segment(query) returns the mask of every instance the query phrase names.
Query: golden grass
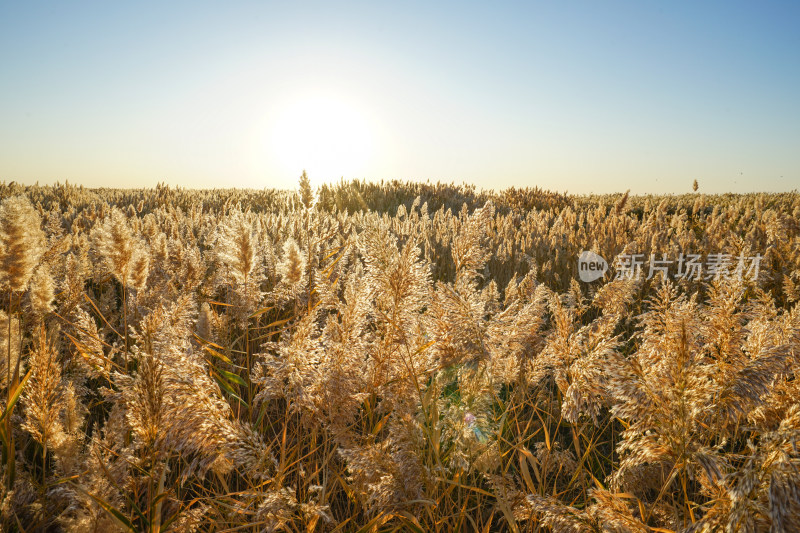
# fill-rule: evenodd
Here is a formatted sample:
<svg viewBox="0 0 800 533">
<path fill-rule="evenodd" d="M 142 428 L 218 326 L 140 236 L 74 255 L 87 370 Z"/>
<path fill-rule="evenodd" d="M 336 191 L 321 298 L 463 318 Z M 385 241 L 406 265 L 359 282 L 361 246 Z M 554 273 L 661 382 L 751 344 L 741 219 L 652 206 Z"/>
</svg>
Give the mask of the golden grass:
<svg viewBox="0 0 800 533">
<path fill-rule="evenodd" d="M 171 189 L 130 191 L 0 184 L 0 371 L 2 375 L 0 528 L 4 531 L 800 531 L 800 392 L 796 378 L 800 346 L 800 199 L 797 194 L 572 197 L 534 189 L 482 192 L 452 185 L 346 182 L 313 191 L 304 176 L 298 192 Z M 625 253 L 763 255 L 758 279 L 665 279 L 613 280 L 614 270 L 595 283 L 578 282 L 577 257 L 589 249 L 610 260 Z"/>
</svg>

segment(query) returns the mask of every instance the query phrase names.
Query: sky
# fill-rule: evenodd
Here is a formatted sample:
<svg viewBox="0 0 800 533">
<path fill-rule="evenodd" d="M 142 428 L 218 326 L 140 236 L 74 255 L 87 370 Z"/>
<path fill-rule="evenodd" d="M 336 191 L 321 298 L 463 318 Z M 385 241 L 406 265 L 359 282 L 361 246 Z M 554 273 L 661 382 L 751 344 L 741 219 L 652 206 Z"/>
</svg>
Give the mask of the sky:
<svg viewBox="0 0 800 533">
<path fill-rule="evenodd" d="M 789 191 L 800 188 L 800 2 L 690 1 L 426 2 L 31 2 L 0 1 L 0 181 L 47 184 L 66 181 L 91 187 L 151 187 L 160 182 L 187 188 L 294 188 L 304 168 L 314 185 L 353 179 L 470 183 L 484 189 L 535 187 L 569 193 L 688 193 L 696 178 L 703 193 Z"/>
</svg>

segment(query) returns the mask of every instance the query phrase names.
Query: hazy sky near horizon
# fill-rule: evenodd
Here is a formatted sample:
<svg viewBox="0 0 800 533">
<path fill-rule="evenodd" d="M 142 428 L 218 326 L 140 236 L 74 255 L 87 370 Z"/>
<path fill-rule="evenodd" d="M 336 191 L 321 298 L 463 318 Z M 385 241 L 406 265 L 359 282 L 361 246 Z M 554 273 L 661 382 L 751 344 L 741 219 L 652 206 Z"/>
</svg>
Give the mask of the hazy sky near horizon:
<svg viewBox="0 0 800 533">
<path fill-rule="evenodd" d="M 697 178 L 701 192 L 789 191 L 800 187 L 800 2 L 717 2 L 569 1 L 555 2 L 325 2 L 0 2 L 0 181 L 77 183 L 93 187 L 147 187 L 163 182 L 184 187 L 294 188 L 304 167 L 314 184 L 348 179 L 465 182 L 492 189 L 533 186 L 564 192 L 685 193 Z"/>
</svg>

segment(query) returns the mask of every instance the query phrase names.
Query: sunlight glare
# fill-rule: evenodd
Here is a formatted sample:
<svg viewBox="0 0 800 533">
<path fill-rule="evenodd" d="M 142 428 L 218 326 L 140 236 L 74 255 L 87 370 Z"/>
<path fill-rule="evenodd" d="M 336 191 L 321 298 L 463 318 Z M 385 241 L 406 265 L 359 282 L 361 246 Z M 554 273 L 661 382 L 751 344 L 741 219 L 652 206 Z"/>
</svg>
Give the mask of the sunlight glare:
<svg viewBox="0 0 800 533">
<path fill-rule="evenodd" d="M 373 134 L 366 116 L 355 107 L 344 100 L 327 96 L 303 97 L 283 107 L 276 113 L 272 128 L 271 145 L 272 155 L 283 171 L 299 175 L 305 169 L 313 183 L 333 182 L 341 177 L 348 179 L 360 177 L 370 158 L 373 147 Z"/>
</svg>

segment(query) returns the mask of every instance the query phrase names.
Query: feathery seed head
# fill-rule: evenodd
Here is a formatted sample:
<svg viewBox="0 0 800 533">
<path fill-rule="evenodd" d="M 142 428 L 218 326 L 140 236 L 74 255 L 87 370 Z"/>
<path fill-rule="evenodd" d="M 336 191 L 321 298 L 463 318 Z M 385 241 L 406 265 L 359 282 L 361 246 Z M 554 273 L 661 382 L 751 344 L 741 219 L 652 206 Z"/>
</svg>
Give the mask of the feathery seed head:
<svg viewBox="0 0 800 533">
<path fill-rule="evenodd" d="M 43 316 L 52 311 L 53 307 L 52 302 L 54 298 L 54 283 L 47 266 L 43 264 L 34 272 L 30 282 L 30 299 L 31 307 L 35 315 Z"/>
<path fill-rule="evenodd" d="M 16 196 L 5 199 L 0 206 L 0 285 L 4 290 L 15 291 L 23 291 L 26 287 L 43 251 L 44 241 L 44 234 L 41 229 L 41 218 L 25 196 Z"/>
<path fill-rule="evenodd" d="M 288 285 L 294 285 L 303 280 L 306 267 L 306 259 L 305 255 L 294 239 L 290 237 L 283 243 L 283 258 L 278 267 L 278 271 Z"/>
</svg>

